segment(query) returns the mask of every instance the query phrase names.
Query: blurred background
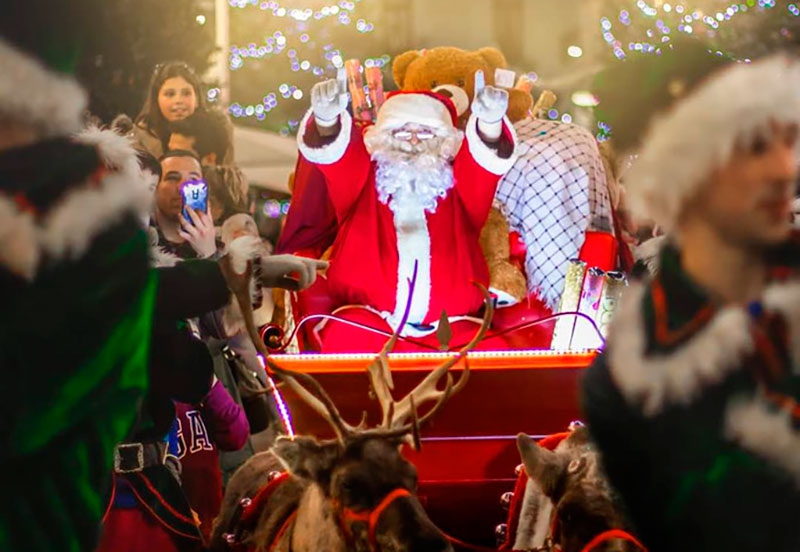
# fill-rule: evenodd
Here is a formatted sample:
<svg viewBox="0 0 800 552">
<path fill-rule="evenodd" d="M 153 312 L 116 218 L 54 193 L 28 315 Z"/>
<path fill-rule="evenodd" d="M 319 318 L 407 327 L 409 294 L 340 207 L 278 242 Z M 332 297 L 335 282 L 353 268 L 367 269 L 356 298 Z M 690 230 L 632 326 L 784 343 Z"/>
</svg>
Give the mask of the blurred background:
<svg viewBox="0 0 800 552">
<path fill-rule="evenodd" d="M 297 155 L 293 139 L 299 121 L 308 106 L 308 92 L 316 81 L 334 77 L 346 59 L 357 58 L 364 64 L 382 67 L 386 89 L 394 88 L 390 63 L 402 51 L 448 45 L 471 49 L 494 45 L 504 53 L 512 70 L 533 78 L 535 96 L 543 89 L 553 90 L 560 99 L 547 116 L 553 119 L 584 125 L 603 138 L 603 124 L 593 118 L 591 87 L 593 76 L 609 63 L 622 63 L 636 55 L 656 55 L 681 33 L 705 37 L 712 48 L 746 61 L 780 48 L 796 47 L 800 10 L 794 3 L 774 0 L 692 0 L 673 2 L 658 0 L 90 0 L 79 0 L 87 3 L 92 36 L 80 59 L 79 77 L 92 93 L 91 110 L 105 122 L 119 113 L 138 114 L 154 65 L 167 60 L 185 60 L 206 78 L 208 99 L 229 113 L 237 128 L 235 137 L 236 159 L 251 181 L 264 192 L 258 196 L 265 226 L 282 217 L 288 197 L 286 183 Z"/>
</svg>

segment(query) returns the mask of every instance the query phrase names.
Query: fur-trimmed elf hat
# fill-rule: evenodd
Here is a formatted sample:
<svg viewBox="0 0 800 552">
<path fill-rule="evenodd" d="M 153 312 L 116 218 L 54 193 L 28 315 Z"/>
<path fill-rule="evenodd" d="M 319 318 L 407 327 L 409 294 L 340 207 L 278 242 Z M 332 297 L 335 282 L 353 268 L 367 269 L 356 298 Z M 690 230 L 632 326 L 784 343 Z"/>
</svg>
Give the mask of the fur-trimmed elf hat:
<svg viewBox="0 0 800 552">
<path fill-rule="evenodd" d="M 0 4 L 0 66 L 2 73 L 0 80 L 0 121 L 26 124 L 34 127 L 44 136 L 53 136 L 73 133 L 81 128 L 82 115 L 87 104 L 87 94 L 72 76 L 81 53 L 81 45 L 87 34 L 83 24 L 85 0 L 54 1 L 40 0 L 3 0 Z"/>
<path fill-rule="evenodd" d="M 458 123 L 458 116 L 454 103 L 448 98 L 431 91 L 397 91 L 389 95 L 378 111 L 375 129 L 379 131 L 390 131 L 395 130 L 407 124 L 418 124 L 437 130 L 452 130 L 456 128 Z"/>
<path fill-rule="evenodd" d="M 729 162 L 738 146 L 751 143 L 758 135 L 769 135 L 771 122 L 800 124 L 800 65 L 782 54 L 750 63 L 739 63 L 716 72 L 664 113 L 656 115 L 643 139 L 639 153 L 625 177 L 627 196 L 632 214 L 654 221 L 667 233 L 674 228 L 686 203 L 714 170 Z"/>
</svg>

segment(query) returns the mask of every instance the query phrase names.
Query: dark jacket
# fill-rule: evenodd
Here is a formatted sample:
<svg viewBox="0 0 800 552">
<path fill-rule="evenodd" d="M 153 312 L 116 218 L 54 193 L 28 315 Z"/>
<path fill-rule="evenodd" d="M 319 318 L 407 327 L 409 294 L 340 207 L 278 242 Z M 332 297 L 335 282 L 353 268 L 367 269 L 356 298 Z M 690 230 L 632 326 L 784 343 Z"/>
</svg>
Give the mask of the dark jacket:
<svg viewBox="0 0 800 552">
<path fill-rule="evenodd" d="M 40 250 L 42 256 L 31 279 L 22 277 L 11 268 L 20 255 L 2 256 L 0 263 L 0 367 L 5 377 L 0 389 L 0 415 L 4 421 L 0 433 L 0 551 L 91 550 L 95 543 L 115 444 L 125 437 L 135 419 L 138 404 L 146 385 L 151 326 L 157 275 L 149 270 L 147 240 L 130 202 L 103 196 L 112 184 L 102 177 L 103 169 L 96 148 L 58 139 L 0 153 L 0 202 L 11 209 L 2 215 L 2 223 L 21 231 L 28 215 L 40 232 L 46 232 L 56 213 L 63 223 L 54 237 L 86 237 L 86 247 L 68 251 L 56 251 L 40 236 L 4 232 L 0 237 L 0 252 Z M 67 202 L 67 198 L 81 198 L 76 194 L 92 194 L 92 200 Z"/>
<path fill-rule="evenodd" d="M 164 440 L 175 422 L 176 414 L 175 401 L 197 404 L 209 395 L 214 369 L 214 363 L 208 348 L 185 321 L 221 307 L 229 301 L 230 293 L 216 261 L 206 260 L 188 260 L 175 266 L 155 269 L 159 276 L 159 285 L 156 297 L 152 347 L 149 369 L 150 387 L 143 403 L 137 425 L 127 442 L 155 442 Z M 174 464 L 169 461 L 165 464 L 148 467 L 140 472 L 115 474 L 115 485 L 110 506 L 118 508 L 142 507 L 172 534 L 180 549 L 194 549 L 201 536 L 189 503 L 178 478 Z"/>
<path fill-rule="evenodd" d="M 627 291 L 613 324 L 608 348 L 586 373 L 583 382 L 583 406 L 591 433 L 601 450 L 606 471 L 625 502 L 637 532 L 651 551 L 766 550 L 800 550 L 800 496 L 797 451 L 800 446 L 800 432 L 796 431 L 800 393 L 797 358 L 793 358 L 789 335 L 797 335 L 800 312 L 800 289 L 790 266 L 800 261 L 798 242 L 796 238 L 769 254 L 773 280 L 762 301 L 743 308 L 717 306 L 681 269 L 679 251 L 668 245 L 661 253 L 659 275 L 647 284 L 637 284 Z M 789 417 L 777 413 L 788 408 Z"/>
</svg>

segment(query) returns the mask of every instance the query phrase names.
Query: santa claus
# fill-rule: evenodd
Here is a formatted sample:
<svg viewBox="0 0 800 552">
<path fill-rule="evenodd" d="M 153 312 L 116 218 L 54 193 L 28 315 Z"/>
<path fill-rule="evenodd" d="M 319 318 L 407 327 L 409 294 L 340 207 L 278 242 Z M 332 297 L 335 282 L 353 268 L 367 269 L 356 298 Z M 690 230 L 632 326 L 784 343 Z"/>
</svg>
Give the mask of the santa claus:
<svg viewBox="0 0 800 552">
<path fill-rule="evenodd" d="M 402 335 L 419 336 L 433 332 L 443 311 L 451 317 L 476 313 L 482 306 L 482 295 L 474 282 L 488 286 L 489 272 L 479 245 L 479 236 L 491 207 L 498 181 L 515 161 L 516 140 L 512 126 L 504 115 L 508 105 L 508 92 L 489 86 L 477 87 L 470 119 L 464 132 L 456 128 L 457 114 L 450 100 L 431 92 L 403 92 L 390 96 L 381 108 L 375 124 L 361 131 L 346 111 L 347 99 L 334 79 L 316 84 L 311 93 L 312 108 L 301 123 L 298 142 L 302 155 L 320 168 L 325 176 L 339 226 L 332 252 L 328 279 L 329 291 L 335 306 L 364 305 L 380 315 L 395 331 L 410 301 L 409 321 L 401 330 Z"/>
</svg>

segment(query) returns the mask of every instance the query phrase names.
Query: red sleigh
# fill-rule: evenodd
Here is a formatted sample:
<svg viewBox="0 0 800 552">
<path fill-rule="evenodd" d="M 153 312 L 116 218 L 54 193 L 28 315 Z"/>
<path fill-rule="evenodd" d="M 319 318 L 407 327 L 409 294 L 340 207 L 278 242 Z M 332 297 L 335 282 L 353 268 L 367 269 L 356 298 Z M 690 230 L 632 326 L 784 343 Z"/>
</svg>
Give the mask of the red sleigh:
<svg viewBox="0 0 800 552">
<path fill-rule="evenodd" d="M 419 470 L 420 496 L 433 522 L 457 540 L 480 546 L 494 546 L 494 529 L 507 515 L 497 498 L 515 486 L 513 467 L 520 463 L 514 437 L 519 432 L 542 436 L 558 432 L 579 416 L 578 383 L 582 371 L 593 361 L 595 351 L 556 352 L 549 349 L 554 322 L 536 323 L 552 314 L 534 297 L 529 306 L 527 302 L 496 311 L 490 337 L 481 350 L 469 353 L 471 380 L 462 393 L 456 397 L 424 435 L 422 451 L 410 457 Z M 376 408 L 362 391 L 367 383 L 363 368 L 392 332 L 377 315 L 365 309 L 345 309 L 337 312 L 326 292 L 323 277 L 313 288 L 292 298 L 292 308 L 301 354 L 273 354 L 272 360 L 286 368 L 313 374 L 343 406 L 342 415 L 354 419 Z M 390 358 L 398 394 L 413 387 L 444 355 L 435 336 L 423 345 L 415 341 L 400 342 Z M 580 256 L 595 267 L 612 268 L 617 260 L 617 240 L 609 234 L 589 233 Z M 329 427 L 288 390 L 285 396 L 297 433 L 328 436 Z M 511 256 L 522 266 L 524 249 L 515 244 Z M 338 322 L 337 334 L 330 317 L 342 317 L 350 311 L 349 323 Z M 467 321 L 463 333 L 474 334 L 474 327 Z M 454 330 L 451 348 L 461 345 Z"/>
<path fill-rule="evenodd" d="M 596 351 L 550 351 L 554 322 L 553 313 L 534 294 L 514 306 L 496 309 L 490 332 L 479 349 L 468 354 L 471 381 L 424 434 L 421 452 L 408 454 L 418 469 L 420 498 L 432 520 L 454 539 L 480 547 L 495 547 L 495 527 L 507 517 L 498 497 L 516 485 L 513 467 L 520 463 L 514 436 L 519 432 L 541 437 L 558 432 L 579 417 L 578 381 L 583 370 L 593 361 Z M 336 306 L 328 293 L 324 276 L 312 288 L 291 296 L 292 329 L 288 335 L 278 335 L 281 345 L 288 345 L 295 337 L 300 354 L 282 354 L 280 346 L 271 359 L 281 367 L 312 374 L 337 399 L 344 417 L 357 420 L 364 411 L 375 417 L 376 405 L 362 392 L 368 382 L 363 368 L 391 335 L 392 330 L 378 314 L 363 306 Z M 289 217 L 282 241 L 277 244 L 276 253 L 293 253 L 320 258 L 332 243 L 337 221 L 327 202 L 327 191 L 321 173 L 299 158 L 291 210 L 304 213 L 304 217 Z M 474 335 L 477 321 L 464 320 L 452 323 L 449 340 L 435 334 L 422 338 L 400 340 L 389 359 L 398 395 L 414 387 L 431 367 Z M 624 246 L 611 233 L 587 232 L 579 256 L 586 264 L 606 271 L 629 267 Z M 297 432 L 330 438 L 330 428 L 288 389 L 284 395 Z M 526 249 L 517 235 L 511 233 L 511 262 L 524 271 Z"/>
</svg>

